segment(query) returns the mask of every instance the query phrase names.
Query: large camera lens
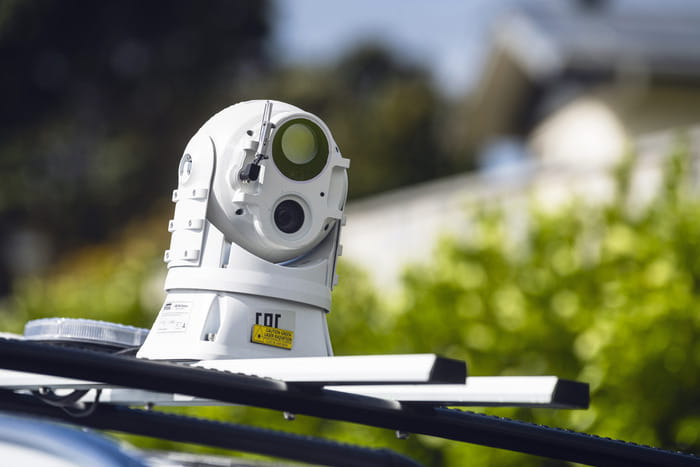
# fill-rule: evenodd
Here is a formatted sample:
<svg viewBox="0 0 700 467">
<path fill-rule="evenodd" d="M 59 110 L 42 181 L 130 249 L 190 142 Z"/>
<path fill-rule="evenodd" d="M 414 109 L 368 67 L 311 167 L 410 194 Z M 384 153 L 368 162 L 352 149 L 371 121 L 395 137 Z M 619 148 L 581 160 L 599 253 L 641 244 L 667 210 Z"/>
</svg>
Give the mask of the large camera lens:
<svg viewBox="0 0 700 467">
<path fill-rule="evenodd" d="M 278 169 L 287 177 L 293 180 L 300 181 L 310 180 L 322 172 L 326 165 L 329 154 L 329 147 L 328 140 L 320 126 L 310 120 L 303 118 L 296 118 L 283 123 L 275 132 L 272 146 L 273 160 Z"/>
<path fill-rule="evenodd" d="M 285 157 L 291 162 L 299 165 L 308 163 L 316 156 L 318 149 L 317 141 L 312 131 L 309 126 L 302 123 L 295 123 L 286 128 L 282 135 L 281 144 L 282 151 Z"/>
<path fill-rule="evenodd" d="M 301 205 L 296 201 L 288 199 L 283 201 L 275 208 L 274 215 L 274 220 L 275 224 L 279 230 L 285 233 L 290 234 L 297 232 L 303 225 L 305 218 L 304 211 Z"/>
</svg>

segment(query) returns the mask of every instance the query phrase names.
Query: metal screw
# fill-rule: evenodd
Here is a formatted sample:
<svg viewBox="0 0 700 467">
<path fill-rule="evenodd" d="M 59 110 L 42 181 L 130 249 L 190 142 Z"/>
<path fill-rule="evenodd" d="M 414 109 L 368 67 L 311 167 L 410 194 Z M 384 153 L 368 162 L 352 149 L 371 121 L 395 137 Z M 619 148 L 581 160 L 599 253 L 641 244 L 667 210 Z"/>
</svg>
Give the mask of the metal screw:
<svg viewBox="0 0 700 467">
<path fill-rule="evenodd" d="M 410 433 L 404 431 L 398 430 L 396 430 L 396 438 L 401 440 L 405 440 L 409 438 L 410 437 Z"/>
<path fill-rule="evenodd" d="M 288 421 L 293 421 L 296 419 L 296 415 L 290 412 L 285 411 L 283 414 L 284 419 Z"/>
</svg>

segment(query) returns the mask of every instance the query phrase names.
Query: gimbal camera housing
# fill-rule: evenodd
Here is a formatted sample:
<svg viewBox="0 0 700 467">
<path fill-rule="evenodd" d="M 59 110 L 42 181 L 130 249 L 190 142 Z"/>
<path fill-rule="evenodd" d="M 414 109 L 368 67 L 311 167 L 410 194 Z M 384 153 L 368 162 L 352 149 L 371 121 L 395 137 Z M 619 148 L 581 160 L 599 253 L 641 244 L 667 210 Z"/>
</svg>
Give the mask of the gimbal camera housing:
<svg viewBox="0 0 700 467">
<path fill-rule="evenodd" d="M 335 268 L 347 189 L 347 170 L 350 161 L 342 156 L 327 126 L 315 115 L 283 102 L 258 100 L 240 103 L 222 110 L 205 123 L 187 144 L 179 165 L 178 184 L 172 199 L 176 203 L 174 218 L 168 223 L 172 241 L 164 257 L 168 270 L 165 286 L 167 297 L 145 342 L 138 353 L 139 358 L 180 361 L 243 358 L 330 356 L 332 352 L 325 316 L 330 308 L 330 293 L 335 281 Z"/>
</svg>

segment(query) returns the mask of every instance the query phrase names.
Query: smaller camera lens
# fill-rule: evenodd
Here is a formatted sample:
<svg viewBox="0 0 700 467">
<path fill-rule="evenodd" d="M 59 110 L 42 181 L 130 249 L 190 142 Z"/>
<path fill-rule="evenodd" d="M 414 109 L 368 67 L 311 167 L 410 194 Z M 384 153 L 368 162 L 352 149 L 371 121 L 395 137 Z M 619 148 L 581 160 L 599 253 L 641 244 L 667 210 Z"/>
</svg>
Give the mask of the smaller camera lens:
<svg viewBox="0 0 700 467">
<path fill-rule="evenodd" d="M 274 215 L 274 220 L 275 224 L 279 230 L 285 233 L 290 234 L 297 232 L 303 225 L 305 218 L 303 207 L 297 202 L 289 199 L 283 201 L 275 208 Z"/>
</svg>

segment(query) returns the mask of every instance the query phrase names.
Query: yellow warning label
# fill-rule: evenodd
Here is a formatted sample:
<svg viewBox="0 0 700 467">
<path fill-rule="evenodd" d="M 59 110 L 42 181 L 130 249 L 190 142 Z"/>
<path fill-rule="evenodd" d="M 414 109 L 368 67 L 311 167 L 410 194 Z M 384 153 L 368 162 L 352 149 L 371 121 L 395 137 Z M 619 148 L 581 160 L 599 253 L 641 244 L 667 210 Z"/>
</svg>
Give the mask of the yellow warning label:
<svg viewBox="0 0 700 467">
<path fill-rule="evenodd" d="M 263 344 L 291 350 L 293 343 L 294 332 L 287 330 L 255 324 L 252 331 L 251 341 L 255 343 Z"/>
</svg>

